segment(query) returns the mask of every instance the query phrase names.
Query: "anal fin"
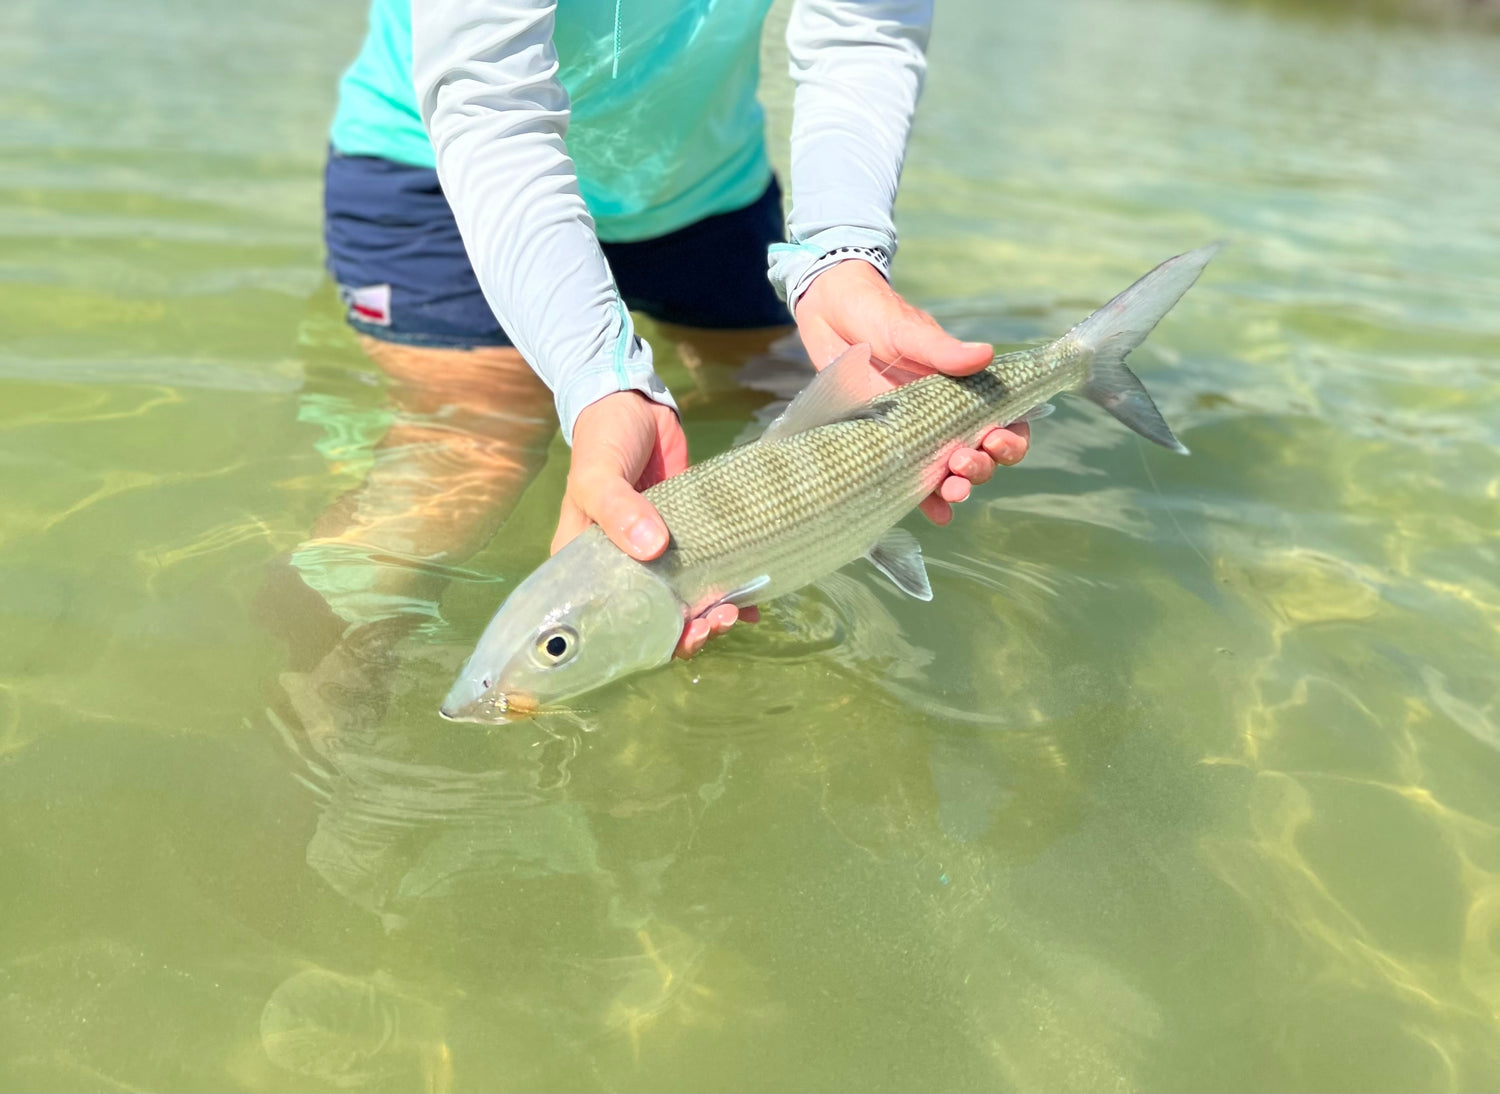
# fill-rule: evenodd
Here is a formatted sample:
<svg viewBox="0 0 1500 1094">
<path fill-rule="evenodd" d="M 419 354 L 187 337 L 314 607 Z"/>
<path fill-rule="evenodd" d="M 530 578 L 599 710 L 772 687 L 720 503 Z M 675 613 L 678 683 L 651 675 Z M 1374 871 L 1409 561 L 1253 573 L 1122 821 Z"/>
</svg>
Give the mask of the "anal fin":
<svg viewBox="0 0 1500 1094">
<path fill-rule="evenodd" d="M 933 595 L 928 575 L 922 557 L 920 545 L 913 533 L 899 528 L 893 528 L 884 535 L 866 555 L 867 559 L 884 574 L 903 592 L 921 601 L 932 601 Z"/>
<path fill-rule="evenodd" d="M 771 577 L 765 573 L 740 586 L 727 592 L 698 615 L 702 615 L 725 603 L 733 603 L 739 608 L 748 603 L 753 603 L 754 595 L 771 584 Z"/>
</svg>

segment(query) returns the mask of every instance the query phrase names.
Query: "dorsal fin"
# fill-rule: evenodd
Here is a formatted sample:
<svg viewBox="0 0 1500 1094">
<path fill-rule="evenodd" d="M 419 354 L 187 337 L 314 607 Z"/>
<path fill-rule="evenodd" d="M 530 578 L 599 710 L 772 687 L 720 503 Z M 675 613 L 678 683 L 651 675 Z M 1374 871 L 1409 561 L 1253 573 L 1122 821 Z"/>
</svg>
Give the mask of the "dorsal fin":
<svg viewBox="0 0 1500 1094">
<path fill-rule="evenodd" d="M 761 441 L 772 441 L 786 438 L 826 424 L 874 415 L 871 400 L 889 389 L 889 382 L 882 377 L 883 367 L 871 361 L 869 344 L 861 343 L 850 348 L 812 378 L 807 385 L 763 434 Z"/>
</svg>

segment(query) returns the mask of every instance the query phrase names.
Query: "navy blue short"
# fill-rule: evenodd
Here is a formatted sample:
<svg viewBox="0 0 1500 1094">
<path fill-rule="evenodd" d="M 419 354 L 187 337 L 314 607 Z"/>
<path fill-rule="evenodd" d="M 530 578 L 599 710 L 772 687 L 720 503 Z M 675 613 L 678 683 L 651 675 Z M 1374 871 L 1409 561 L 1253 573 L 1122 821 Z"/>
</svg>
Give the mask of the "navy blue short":
<svg viewBox="0 0 1500 1094">
<path fill-rule="evenodd" d="M 512 345 L 484 298 L 435 171 L 369 156 L 345 156 L 331 151 L 325 175 L 325 236 L 329 269 L 346 304 L 351 327 L 384 341 L 449 348 Z M 747 329 L 790 324 L 790 314 L 767 280 L 766 247 L 785 238 L 780 188 L 774 178 L 762 196 L 749 207 L 708 218 L 661 237 L 638 242 L 601 244 L 626 305 L 662 321 L 700 328 Z"/>
</svg>

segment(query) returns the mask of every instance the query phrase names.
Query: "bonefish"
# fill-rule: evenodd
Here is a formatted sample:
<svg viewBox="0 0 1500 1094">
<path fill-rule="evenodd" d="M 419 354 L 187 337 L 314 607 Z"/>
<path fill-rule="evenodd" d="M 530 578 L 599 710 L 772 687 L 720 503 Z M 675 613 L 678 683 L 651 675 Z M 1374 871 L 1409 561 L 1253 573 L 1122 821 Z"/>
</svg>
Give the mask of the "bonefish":
<svg viewBox="0 0 1500 1094">
<path fill-rule="evenodd" d="M 1057 340 L 1040 347 L 998 356 L 989 367 L 971 376 L 926 375 L 871 398 L 857 380 L 869 373 L 868 349 L 852 351 L 817 375 L 759 440 L 727 451 L 645 491 L 671 532 L 667 551 L 649 563 L 632 560 L 593 526 L 544 563 L 512 592 L 489 624 L 441 708 L 447 718 L 499 722 L 530 713 L 670 660 L 686 622 L 723 603 L 751 604 L 795 590 L 863 556 L 911 596 L 930 601 L 932 593 L 916 538 L 894 525 L 943 480 L 951 452 L 974 445 L 995 422 L 1010 423 L 1051 408 L 1048 400 L 1067 391 L 1084 396 L 1147 439 L 1180 453 L 1186 452 L 1125 360 L 1194 282 L 1218 248 L 1215 244 L 1166 261 Z"/>
</svg>

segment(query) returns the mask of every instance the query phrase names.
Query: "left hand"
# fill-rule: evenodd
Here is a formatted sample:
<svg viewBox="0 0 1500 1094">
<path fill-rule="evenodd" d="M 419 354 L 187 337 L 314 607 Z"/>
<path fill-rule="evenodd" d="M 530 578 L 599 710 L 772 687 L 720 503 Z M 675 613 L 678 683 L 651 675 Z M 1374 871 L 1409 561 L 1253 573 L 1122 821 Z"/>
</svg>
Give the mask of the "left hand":
<svg viewBox="0 0 1500 1094">
<path fill-rule="evenodd" d="M 964 376 L 980 371 L 993 361 L 993 348 L 990 344 L 961 342 L 946 333 L 930 315 L 904 301 L 870 263 L 855 259 L 839 263 L 818 276 L 798 302 L 795 317 L 800 336 L 816 368 L 821 369 L 854 344 L 869 343 L 872 358 L 910 370 Z M 1029 427 L 1023 421 L 1006 426 L 999 423 L 982 436 L 977 448 L 961 448 L 949 458 L 948 477 L 919 505 L 925 515 L 940 526 L 952 519 L 951 504 L 967 499 L 972 485 L 988 482 L 997 464 L 1012 465 L 1023 459 L 1029 445 Z M 897 386 L 895 382 L 879 376 L 873 380 L 887 389 Z"/>
<path fill-rule="evenodd" d="M 675 412 L 633 391 L 612 393 L 584 408 L 575 424 L 568 481 L 551 550 L 553 554 L 595 522 L 623 552 L 643 562 L 660 556 L 669 545 L 669 532 L 659 513 L 640 491 L 688 468 L 687 442 Z M 675 652 L 684 659 L 697 653 L 710 638 L 725 633 L 737 620 L 756 621 L 760 617 L 756 608 L 722 604 L 700 617 L 688 621 Z"/>
</svg>

